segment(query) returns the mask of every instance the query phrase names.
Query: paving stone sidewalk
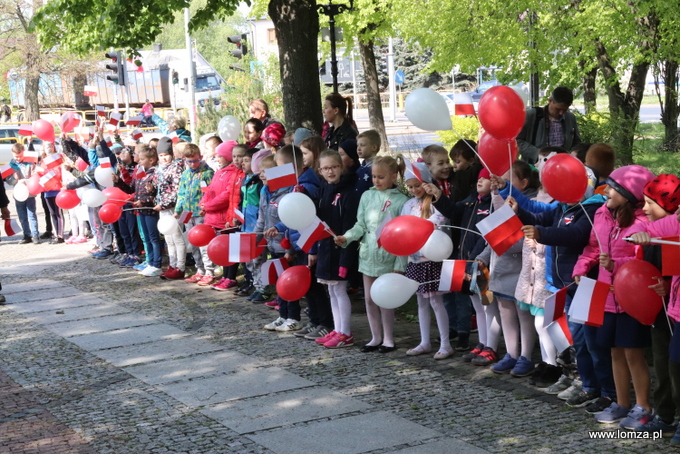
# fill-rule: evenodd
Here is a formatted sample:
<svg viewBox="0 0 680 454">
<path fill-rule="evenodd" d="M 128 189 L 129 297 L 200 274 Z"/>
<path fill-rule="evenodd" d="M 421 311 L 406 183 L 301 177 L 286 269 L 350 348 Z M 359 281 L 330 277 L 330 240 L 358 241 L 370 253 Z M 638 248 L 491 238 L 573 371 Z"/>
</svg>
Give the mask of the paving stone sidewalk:
<svg viewBox="0 0 680 454">
<path fill-rule="evenodd" d="M 87 245 L 22 245 L 3 239 L 0 248 L 0 274 L 8 304 L 0 307 L 0 405 L 8 408 L 0 420 L 0 453 L 18 445 L 7 434 L 19 433 L 34 448 L 40 435 L 42 420 L 35 420 L 35 410 L 54 428 L 54 439 L 75 445 L 71 452 L 126 453 L 186 452 L 197 453 L 376 453 L 589 452 L 675 452 L 665 440 L 593 440 L 587 432 L 603 429 L 582 410 L 566 410 L 562 402 L 529 386 L 526 380 L 500 376 L 462 362 L 459 358 L 436 362 L 430 357 L 405 357 L 405 349 L 417 344 L 417 325 L 399 321 L 397 328 L 399 350 L 387 355 L 359 353 L 357 348 L 327 350 L 288 334 L 265 332 L 261 326 L 275 318 L 275 312 L 224 292 L 216 292 L 181 283 L 140 277 L 128 270 L 86 256 Z M 366 322 L 357 301 L 353 324 L 359 344 L 366 336 Z"/>
</svg>

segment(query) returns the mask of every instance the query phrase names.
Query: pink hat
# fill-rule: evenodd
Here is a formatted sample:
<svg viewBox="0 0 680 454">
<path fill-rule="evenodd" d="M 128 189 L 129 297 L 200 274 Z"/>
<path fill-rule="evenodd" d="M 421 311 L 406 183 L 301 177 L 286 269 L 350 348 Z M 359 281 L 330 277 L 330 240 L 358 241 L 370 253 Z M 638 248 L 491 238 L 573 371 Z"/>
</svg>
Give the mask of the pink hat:
<svg viewBox="0 0 680 454">
<path fill-rule="evenodd" d="M 644 200 L 644 189 L 646 184 L 655 178 L 655 174 L 643 166 L 635 165 L 629 165 L 617 169 L 612 172 L 606 181 L 609 186 L 610 186 L 632 203 L 636 205 Z"/>
<path fill-rule="evenodd" d="M 222 157 L 231 162 L 233 159 L 232 155 L 233 149 L 238 143 L 232 140 L 231 141 L 227 141 L 220 144 L 216 149 L 216 154 Z"/>
<path fill-rule="evenodd" d="M 261 137 L 264 142 L 268 145 L 274 147 L 279 147 L 286 133 L 285 129 L 281 123 L 272 123 L 264 129 Z"/>
<path fill-rule="evenodd" d="M 270 156 L 272 153 L 270 149 L 262 149 L 261 151 L 257 152 L 252 156 L 251 161 L 251 169 L 254 174 L 259 174 L 260 172 L 259 164 L 266 156 Z"/>
</svg>

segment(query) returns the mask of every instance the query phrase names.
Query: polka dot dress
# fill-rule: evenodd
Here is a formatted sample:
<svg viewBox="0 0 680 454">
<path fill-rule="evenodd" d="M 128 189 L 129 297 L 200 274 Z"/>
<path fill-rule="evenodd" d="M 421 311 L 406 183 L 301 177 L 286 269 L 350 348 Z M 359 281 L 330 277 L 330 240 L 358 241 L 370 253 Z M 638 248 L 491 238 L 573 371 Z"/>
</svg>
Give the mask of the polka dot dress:
<svg viewBox="0 0 680 454">
<path fill-rule="evenodd" d="M 421 284 L 416 293 L 427 294 L 433 294 L 438 292 L 439 285 L 439 281 L 441 274 L 442 262 L 423 261 L 425 262 L 409 262 L 407 266 L 405 276 L 420 283 L 427 282 L 426 284 Z"/>
</svg>

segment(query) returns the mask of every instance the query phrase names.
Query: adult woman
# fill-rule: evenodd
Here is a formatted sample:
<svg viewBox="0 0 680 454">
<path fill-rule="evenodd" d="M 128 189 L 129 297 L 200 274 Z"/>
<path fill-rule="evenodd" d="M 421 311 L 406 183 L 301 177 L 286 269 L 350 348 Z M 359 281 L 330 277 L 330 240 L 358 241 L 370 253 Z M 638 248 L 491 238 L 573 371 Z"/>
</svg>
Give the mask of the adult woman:
<svg viewBox="0 0 680 454">
<path fill-rule="evenodd" d="M 357 133 L 352 116 L 352 103 L 350 98 L 346 98 L 337 93 L 333 93 L 326 96 L 323 111 L 324 120 L 331 125 L 324 135 L 324 139 L 329 148 L 337 150 L 340 143 L 350 139 L 356 139 Z"/>
</svg>

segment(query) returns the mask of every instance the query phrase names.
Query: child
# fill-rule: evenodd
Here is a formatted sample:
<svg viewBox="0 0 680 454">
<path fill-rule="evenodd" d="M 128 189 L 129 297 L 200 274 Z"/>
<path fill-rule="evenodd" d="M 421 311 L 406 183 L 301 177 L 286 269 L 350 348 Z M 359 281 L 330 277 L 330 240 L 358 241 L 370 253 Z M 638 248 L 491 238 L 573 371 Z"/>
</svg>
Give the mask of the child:
<svg viewBox="0 0 680 454">
<path fill-rule="evenodd" d="M 244 138 L 246 142 L 245 144 L 247 148 L 262 148 L 261 136 L 264 129 L 263 123 L 258 119 L 254 118 L 250 118 L 244 125 Z"/>
<path fill-rule="evenodd" d="M 410 255 L 405 275 L 409 278 L 421 283 L 416 293 L 418 304 L 418 318 L 421 336 L 421 340 L 418 346 L 409 350 L 405 353 L 410 356 L 414 356 L 431 353 L 430 334 L 431 317 L 430 312 L 430 305 L 434 311 L 440 336 L 440 348 L 434 356 L 434 360 L 442 360 L 451 356 L 454 351 L 450 344 L 448 328 L 448 316 L 443 305 L 442 296 L 443 292 L 438 291 L 438 281 L 441 275 L 442 262 L 433 262 L 424 257 L 420 252 Z M 422 182 L 407 170 L 405 178 L 406 187 L 413 198 L 406 202 L 402 208 L 401 215 L 411 215 L 427 219 L 437 226 L 446 223 L 446 218 L 432 206 L 433 196 L 426 193 Z"/>
<path fill-rule="evenodd" d="M 157 192 L 155 170 L 158 163 L 158 156 L 155 150 L 149 147 L 143 147 L 139 152 L 139 164 L 145 173 L 142 177 L 133 181 L 131 188 L 116 176 L 114 175 L 113 179 L 117 186 L 121 187 L 128 192 L 132 188 L 135 194 L 133 207 L 142 209 L 137 210 L 142 231 L 144 236 L 150 244 L 147 258 L 148 266 L 138 273 L 143 276 L 148 277 L 160 276 L 162 272 L 161 265 L 162 244 L 157 227 L 159 215 L 154 209 Z"/>
<path fill-rule="evenodd" d="M 616 159 L 614 149 L 610 146 L 603 143 L 597 143 L 590 146 L 585 156 L 585 164 L 594 171 L 597 177 L 597 180 L 594 193 L 604 195 L 604 190 L 606 186 L 606 180 L 614 169 Z"/>
<path fill-rule="evenodd" d="M 261 137 L 264 144 L 264 148 L 268 148 L 274 152 L 278 151 L 282 146 L 283 140 L 286 134 L 286 130 L 282 124 L 277 122 L 274 122 L 265 127 L 262 133 Z"/>
<path fill-rule="evenodd" d="M 204 161 L 212 170 L 216 172 L 220 167 L 217 160 L 216 153 L 216 149 L 222 142 L 221 138 L 215 135 L 214 135 L 206 139 L 205 143 L 204 150 L 202 154 Z"/>
<path fill-rule="evenodd" d="M 123 268 L 130 268 L 140 265 L 139 255 L 140 251 L 139 234 L 139 229 L 137 225 L 137 217 L 135 213 L 132 209 L 132 203 L 126 203 L 122 208 L 124 209 L 118 222 L 120 232 L 124 242 L 128 257 L 120 262 L 119 266 Z M 118 157 L 117 170 L 119 177 L 130 187 L 133 181 L 136 165 L 133 159 L 133 153 L 136 146 L 132 148 L 132 154 L 129 147 L 124 147 Z"/>
<path fill-rule="evenodd" d="M 313 136 L 303 140 L 299 146 L 302 151 L 303 162 L 304 168 L 311 169 L 314 173 L 318 173 L 318 160 L 321 152 L 326 149 L 326 144 L 320 136 Z"/>
<path fill-rule="evenodd" d="M 241 188 L 241 209 L 244 219 L 240 229 L 244 232 L 254 232 L 258 217 L 260 195 L 263 185 L 259 175 L 255 174 L 252 169 L 252 157 L 261 150 L 256 148 L 247 149 L 242 161 L 242 169 L 245 175 Z M 266 259 L 266 250 L 260 256 L 245 264 L 246 283 L 248 284 L 244 289 L 237 290 L 236 294 L 240 296 L 248 296 L 247 300 L 256 303 L 266 302 L 264 287 L 260 282 L 260 269 L 262 264 Z"/>
<path fill-rule="evenodd" d="M 215 172 L 201 159 L 200 150 L 196 144 L 189 144 L 185 146 L 184 157 L 186 167 L 180 179 L 174 217 L 178 218 L 184 211 L 193 213 L 186 226 L 187 231 L 194 226 L 203 224 L 205 213 L 199 206 L 204 190 L 211 182 Z M 207 286 L 214 283 L 214 266 L 207 254 L 207 247 L 194 248 L 192 252 L 197 268 L 196 274 L 186 279 L 185 282 L 197 284 L 201 286 Z"/>
<path fill-rule="evenodd" d="M 356 148 L 358 158 L 363 159 L 363 162 L 357 171 L 357 182 L 356 191 L 361 195 L 373 186 L 371 170 L 373 162 L 381 147 L 381 141 L 379 133 L 374 130 L 369 130 L 357 135 Z"/>
<path fill-rule="evenodd" d="M 670 444 L 680 444 L 680 434 L 674 421 L 677 408 L 675 403 L 679 401 L 677 385 L 680 381 L 680 359 L 677 348 L 678 342 L 678 322 L 677 308 L 680 279 L 675 275 L 670 283 L 668 278 L 659 279 L 659 284 L 650 287 L 666 300 L 664 304 L 668 302 L 667 295 L 671 295 L 667 309 L 660 311 L 652 327 L 652 345 L 655 371 L 657 380 L 654 392 L 654 402 L 656 407 L 655 418 L 636 430 L 638 431 L 653 432 L 661 431 L 664 436 L 673 436 Z M 645 186 L 644 193 L 645 204 L 643 210 L 650 222 L 644 226 L 645 231 L 631 235 L 635 244 L 649 244 L 650 236 L 658 237 L 675 236 L 680 232 L 680 225 L 673 215 L 680 204 L 680 181 L 673 175 L 660 175 Z M 652 261 L 659 269 L 661 246 L 657 245 L 645 246 L 645 260 Z M 674 335 L 665 314 L 674 319 L 676 328 Z M 672 351 L 672 356 L 669 355 L 669 345 Z"/>
<path fill-rule="evenodd" d="M 358 156 L 356 139 L 351 139 L 345 141 L 340 144 L 338 148 L 338 152 L 341 157 L 344 169 L 348 169 L 356 174 L 361 164 Z"/>
<path fill-rule="evenodd" d="M 370 295 L 371 286 L 380 275 L 393 272 L 405 272 L 406 257 L 397 257 L 377 246 L 376 231 L 388 214 L 397 217 L 408 198 L 395 186 L 404 167 L 403 162 L 399 164 L 393 157 L 381 156 L 374 160 L 372 168 L 373 187 L 361 196 L 356 224 L 343 235 L 336 237 L 335 243 L 343 247 L 355 241 L 361 240 L 359 255 L 359 272 L 363 274 L 363 279 L 366 309 L 372 336 L 371 340 L 361 348 L 361 352 L 374 352 L 387 353 L 396 350 L 393 336 L 394 322 L 394 309 L 382 309 L 373 302 Z"/>
<path fill-rule="evenodd" d="M 15 199 L 15 205 L 24 236 L 20 243 L 27 244 L 32 242 L 36 244 L 40 243 L 37 217 L 35 196 L 29 194 L 29 197 L 24 201 L 19 201 Z M 19 143 L 12 144 L 11 150 L 13 157 L 10 161 L 9 164 L 16 174 L 16 184 L 26 184 L 26 182 L 36 171 L 36 163 L 31 162 L 27 162 L 24 158 L 25 149 L 23 144 Z"/>
<path fill-rule="evenodd" d="M 454 189 L 453 200 L 458 201 L 463 200 L 469 196 L 469 194 L 474 192 L 476 187 L 477 177 L 483 167 L 478 161 L 474 151 L 477 145 L 474 141 L 470 140 L 461 139 L 452 147 L 449 153 L 450 158 L 453 163 L 453 175 L 452 184 Z"/>
<path fill-rule="evenodd" d="M 318 282 L 328 286 L 334 326 L 333 333 L 322 345 L 330 349 L 353 346 L 354 338 L 351 329 L 351 303 L 347 290 L 348 271 L 356 267 L 357 249 L 355 244 L 343 249 L 337 246 L 330 237 L 319 242 L 317 246 L 317 262 L 315 272 Z M 319 167 L 324 180 L 319 191 L 319 199 L 317 205 L 317 215 L 323 221 L 336 233 L 343 233 L 355 224 L 359 201 L 359 197 L 355 191 L 356 173 L 343 169 L 341 155 L 334 150 L 326 150 L 320 153 Z"/>
<path fill-rule="evenodd" d="M 55 234 L 49 243 L 54 244 L 64 243 L 64 223 L 62 211 L 56 204 L 56 197 L 60 190 L 62 185 L 62 169 L 60 165 L 51 170 L 57 177 L 52 179 L 44 187 L 45 190 L 42 194 L 48 208 Z M 45 157 L 57 153 L 54 144 L 47 142 L 43 142 L 43 151 L 46 152 Z M 41 169 L 37 172 L 43 175 L 50 171 L 46 169 Z"/>
<path fill-rule="evenodd" d="M 237 145 L 230 149 L 224 145 L 217 150 L 216 157 L 220 168 L 214 175 L 210 184 L 200 203 L 201 210 L 205 212 L 204 223 L 217 230 L 235 228 L 239 222 L 235 212 L 239 207 L 241 199 L 241 185 L 245 175 L 242 169 L 242 162 L 246 150 L 244 146 Z M 219 281 L 210 287 L 215 290 L 224 291 L 237 286 L 236 277 L 239 265 L 237 263 L 224 268 L 224 275 Z M 234 160 L 230 165 L 229 161 L 230 157 Z"/>
<path fill-rule="evenodd" d="M 632 165 L 619 168 L 610 174 L 606 187 L 607 203 L 595 213 L 594 226 L 589 242 L 576 264 L 572 274 L 577 282 L 594 267 L 599 265 L 597 280 L 611 285 L 618 269 L 626 262 L 635 258 L 634 246 L 623 239 L 643 229 L 646 218 L 641 208 L 644 186 L 654 178 L 654 174 L 642 166 Z M 624 312 L 616 301 L 615 295 L 610 292 L 605 307 L 604 324 L 597 329 L 596 342 L 601 346 L 611 348 L 612 366 L 618 404 L 613 398 L 610 406 L 596 416 L 597 421 L 603 423 L 614 423 L 620 421 L 620 426 L 629 429 L 641 427 L 652 419 L 652 412 L 649 401 L 650 373 L 642 349 L 651 345 L 649 326 L 645 326 Z M 630 378 L 635 389 L 636 405 L 630 409 Z"/>
<path fill-rule="evenodd" d="M 185 169 L 185 164 L 182 158 L 185 143 L 179 143 L 173 146 L 171 139 L 163 136 L 159 141 L 157 148 L 159 163 L 156 173 L 156 179 L 158 187 L 155 210 L 159 212 L 159 218 L 173 218 L 174 210 L 177 200 L 177 193 L 181 177 Z M 161 275 L 161 279 L 172 280 L 183 279 L 185 274 L 186 245 L 183 233 L 179 228 L 172 233 L 164 235 L 169 258 L 169 265 L 167 270 Z M 121 231 L 126 228 L 122 225 Z"/>
</svg>

